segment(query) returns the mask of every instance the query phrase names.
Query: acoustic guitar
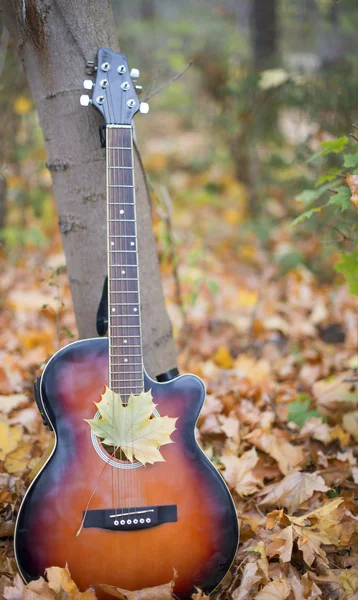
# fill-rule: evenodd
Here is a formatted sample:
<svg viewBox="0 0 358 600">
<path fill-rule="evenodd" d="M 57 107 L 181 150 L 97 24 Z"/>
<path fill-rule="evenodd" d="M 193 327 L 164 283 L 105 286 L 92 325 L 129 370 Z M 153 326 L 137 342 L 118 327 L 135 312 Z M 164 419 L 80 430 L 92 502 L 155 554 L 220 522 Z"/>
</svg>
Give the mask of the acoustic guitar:
<svg viewBox="0 0 358 600">
<path fill-rule="evenodd" d="M 232 565 L 238 542 L 238 522 L 235 507 L 224 480 L 199 447 L 193 432 L 205 397 L 204 383 L 195 375 L 182 375 L 165 382 L 152 381 L 143 367 L 133 159 L 133 116 L 141 109 L 125 55 L 101 47 L 97 55 L 97 66 L 92 66 L 96 82 L 86 81 L 85 88 L 93 87 L 93 98 L 81 97 L 81 104 L 91 104 L 104 116 L 105 124 L 108 252 L 108 337 L 88 339 L 69 344 L 54 355 L 44 369 L 38 388 L 41 414 L 55 435 L 55 445 L 50 457 L 27 491 L 18 514 L 15 533 L 15 549 L 17 565 L 25 582 L 38 578 L 51 566 L 68 567 L 80 591 L 94 586 L 99 599 L 109 597 L 99 584 L 106 584 L 129 590 L 138 590 L 167 583 L 177 574 L 173 596 L 182 600 L 190 598 L 196 586 L 208 594 L 218 586 Z M 133 69 L 131 75 L 135 77 L 139 74 Z M 147 113 L 147 104 L 141 110 Z"/>
</svg>

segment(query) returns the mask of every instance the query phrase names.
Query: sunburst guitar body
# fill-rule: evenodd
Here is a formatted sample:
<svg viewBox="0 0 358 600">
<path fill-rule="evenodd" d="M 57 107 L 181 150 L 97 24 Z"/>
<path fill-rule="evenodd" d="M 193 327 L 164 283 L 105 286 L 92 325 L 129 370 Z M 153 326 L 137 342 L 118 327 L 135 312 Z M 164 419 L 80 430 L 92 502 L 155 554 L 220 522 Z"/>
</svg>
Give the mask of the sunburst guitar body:
<svg viewBox="0 0 358 600">
<path fill-rule="evenodd" d="M 139 590 L 167 584 L 175 578 L 174 597 L 188 600 L 197 587 L 209 594 L 219 585 L 233 562 L 238 542 L 238 521 L 233 501 L 223 479 L 197 444 L 194 430 L 205 395 L 204 385 L 197 376 L 184 375 L 163 383 L 150 380 L 143 366 L 136 221 L 132 117 L 139 109 L 139 102 L 129 73 L 125 56 L 101 47 L 97 56 L 96 82 L 85 82 L 87 87 L 93 87 L 92 103 L 102 114 L 106 123 L 107 240 L 108 258 L 108 338 L 97 338 L 75 342 L 56 353 L 45 368 L 39 386 L 40 409 L 57 439 L 50 458 L 30 486 L 19 511 L 15 533 L 15 553 L 19 570 L 26 582 L 43 576 L 48 567 L 68 567 L 72 577 L 81 591 L 93 586 L 99 599 L 108 597 L 108 585 L 127 590 Z M 81 103 L 89 104 L 86 95 Z"/>
<path fill-rule="evenodd" d="M 236 551 L 238 536 L 236 511 L 224 481 L 196 443 L 194 427 L 204 400 L 204 385 L 196 376 L 184 375 L 166 383 L 157 383 L 145 376 L 145 388 L 151 390 L 159 414 L 177 417 L 176 429 L 172 436 L 173 443 L 160 449 L 165 461 L 129 470 L 111 466 L 95 444 L 84 419 L 93 419 L 94 408 L 108 380 L 108 340 L 101 338 L 73 343 L 56 354 L 45 369 L 41 383 L 41 395 L 44 408 L 56 434 L 56 446 L 51 457 L 28 491 L 19 514 L 16 530 L 16 558 L 24 579 L 28 581 L 43 575 L 46 568 L 55 565 L 63 567 L 67 564 L 74 580 L 81 590 L 100 584 L 108 584 L 131 590 L 155 586 L 171 581 L 175 569 L 178 575 L 174 593 L 181 599 L 190 598 L 194 586 L 202 587 L 207 594 L 218 585 L 230 567 Z M 154 513 L 141 511 L 143 507 L 174 507 L 168 521 L 142 529 L 115 530 L 111 520 L 106 526 L 106 515 L 117 511 L 119 520 L 146 520 Z M 102 514 L 91 511 L 103 511 L 103 523 L 83 527 L 78 535 L 84 512 L 95 489 L 87 514 Z M 104 594 L 97 586 L 96 592 L 100 599 Z"/>
</svg>

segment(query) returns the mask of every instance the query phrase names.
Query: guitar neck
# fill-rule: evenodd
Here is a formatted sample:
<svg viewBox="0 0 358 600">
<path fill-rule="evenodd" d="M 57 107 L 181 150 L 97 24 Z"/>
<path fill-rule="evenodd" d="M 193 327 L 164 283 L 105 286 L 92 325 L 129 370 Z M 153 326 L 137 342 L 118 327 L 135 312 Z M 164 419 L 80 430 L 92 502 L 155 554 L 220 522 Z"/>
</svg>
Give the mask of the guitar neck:
<svg viewBox="0 0 358 600">
<path fill-rule="evenodd" d="M 107 125 L 106 130 L 107 184 L 107 224 L 108 258 L 109 368 L 109 385 L 112 390 L 121 394 L 122 400 L 126 402 L 131 392 L 137 394 L 143 390 L 143 360 L 141 326 L 139 281 L 135 195 L 133 152 L 133 130 L 131 126 Z"/>
</svg>

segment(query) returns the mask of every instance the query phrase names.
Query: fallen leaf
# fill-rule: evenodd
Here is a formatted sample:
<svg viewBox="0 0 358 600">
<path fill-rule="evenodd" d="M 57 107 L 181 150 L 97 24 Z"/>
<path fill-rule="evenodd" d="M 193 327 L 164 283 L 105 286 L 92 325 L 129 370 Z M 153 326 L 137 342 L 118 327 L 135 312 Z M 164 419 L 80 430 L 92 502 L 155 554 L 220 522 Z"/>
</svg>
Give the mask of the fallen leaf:
<svg viewBox="0 0 358 600">
<path fill-rule="evenodd" d="M 18 394 L 4 395 L 0 395 L 0 413 L 9 414 L 11 411 L 25 403 L 29 401 L 25 394 L 20 393 Z"/>
<path fill-rule="evenodd" d="M 231 369 L 233 366 L 233 359 L 228 348 L 224 346 L 220 346 L 215 353 L 213 359 L 215 364 L 220 367 L 228 369 Z"/>
<path fill-rule="evenodd" d="M 4 460 L 8 454 L 16 448 L 18 444 L 22 437 L 22 428 L 15 426 L 9 426 L 9 425 L 6 419 L 0 416 L 0 460 Z"/>
<path fill-rule="evenodd" d="M 106 387 L 100 403 L 95 403 L 101 415 L 99 419 L 86 420 L 95 434 L 102 439 L 102 443 L 122 450 L 130 462 L 135 458 L 143 464 L 156 462 L 164 460 L 158 448 L 162 445 L 172 443 L 170 436 L 175 429 L 176 418 L 156 416 L 151 418 L 156 405 L 152 401 L 151 391 L 143 392 L 138 395 L 131 394 L 127 405 L 123 404 L 120 395 Z"/>
<path fill-rule="evenodd" d="M 241 579 L 239 588 L 234 591 L 232 595 L 232 600 L 250 600 L 254 591 L 255 586 L 262 580 L 262 576 L 259 572 L 258 564 L 254 562 L 246 562 L 243 573 Z"/>
<path fill-rule="evenodd" d="M 246 440 L 253 444 L 258 448 L 267 453 L 276 460 L 282 473 L 286 475 L 289 471 L 303 462 L 304 456 L 302 446 L 294 446 L 283 437 L 281 430 L 275 430 L 271 433 L 256 429 L 245 437 Z"/>
<path fill-rule="evenodd" d="M 54 600 L 56 597 L 53 591 L 49 587 L 47 582 L 42 578 L 39 579 L 27 585 L 25 585 L 20 576 L 21 575 L 16 574 L 12 586 L 5 586 L 3 594 L 5 600 Z"/>
<path fill-rule="evenodd" d="M 290 594 L 291 588 L 286 579 L 280 579 L 282 580 L 270 582 L 255 596 L 255 600 L 285 600 Z"/>
<path fill-rule="evenodd" d="M 226 454 L 221 457 L 221 462 L 225 465 L 224 477 L 231 488 L 235 490 L 238 494 L 243 496 L 251 494 L 257 491 L 263 484 L 262 480 L 257 480 L 253 474 L 253 470 L 259 459 L 255 448 L 252 448 L 250 451 L 244 452 L 240 458 L 234 455 Z"/>
<path fill-rule="evenodd" d="M 346 569 L 340 572 L 338 579 L 345 592 L 344 599 L 348 600 L 352 598 L 352 596 L 358 592 L 358 568 L 353 568 L 351 569 Z"/>
<path fill-rule="evenodd" d="M 219 415 L 219 420 L 221 427 L 222 431 L 224 432 L 226 436 L 234 441 L 238 444 L 240 443 L 240 424 L 235 412 L 232 410 L 227 418 L 225 415 Z"/>
<path fill-rule="evenodd" d="M 354 391 L 351 391 L 351 383 L 344 381 L 351 376 L 351 372 L 342 372 L 338 377 L 320 380 L 313 384 L 313 392 L 317 400 L 317 408 L 322 414 L 326 415 L 335 420 L 343 414 L 350 411 L 355 408 L 355 404 L 358 403 L 358 392 Z"/>
<path fill-rule="evenodd" d="M 270 537 L 267 543 L 267 552 L 268 556 L 273 557 L 271 556 L 279 555 L 281 562 L 290 562 L 291 560 L 293 544 L 293 531 L 292 526 L 288 526 L 280 531 L 276 533 L 276 532 Z"/>
<path fill-rule="evenodd" d="M 5 459 L 5 467 L 8 473 L 13 474 L 20 474 L 24 472 L 29 465 L 29 462 L 32 456 L 33 442 L 23 442 L 18 445 L 16 449 L 9 453 L 7 455 Z"/>
<path fill-rule="evenodd" d="M 296 472 L 287 475 L 279 482 L 266 487 L 260 494 L 262 497 L 265 493 L 265 497 L 259 502 L 259 505 L 265 505 L 282 506 L 288 509 L 291 514 L 305 501 L 312 496 L 315 491 L 325 492 L 329 490 L 321 476 L 316 473 L 308 473 Z"/>
<path fill-rule="evenodd" d="M 353 439 L 357 442 L 358 442 L 358 411 L 353 411 L 343 415 L 343 418 L 342 423 L 345 430 L 352 435 Z M 348 445 L 349 441 L 347 441 L 346 445 Z"/>
<path fill-rule="evenodd" d="M 104 592 L 121 600 L 173 600 L 173 593 L 177 576 L 176 570 L 171 582 L 150 588 L 144 588 L 139 591 L 129 591 L 117 587 L 104 584 L 101 584 L 95 587 L 99 588 Z M 204 596 L 197 596 L 200 598 L 207 598 Z"/>
</svg>

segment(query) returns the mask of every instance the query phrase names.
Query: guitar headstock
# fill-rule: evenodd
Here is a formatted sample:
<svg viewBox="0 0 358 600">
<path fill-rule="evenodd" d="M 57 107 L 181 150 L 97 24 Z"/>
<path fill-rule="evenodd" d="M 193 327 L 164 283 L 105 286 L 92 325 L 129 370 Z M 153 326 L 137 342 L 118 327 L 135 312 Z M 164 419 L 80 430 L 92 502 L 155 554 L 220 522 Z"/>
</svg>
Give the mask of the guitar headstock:
<svg viewBox="0 0 358 600">
<path fill-rule="evenodd" d="M 83 107 L 92 104 L 103 116 L 106 124 L 130 125 L 135 114 L 139 111 L 146 114 L 149 110 L 148 104 L 139 102 L 137 94 L 141 92 L 141 87 L 133 85 L 133 80 L 138 79 L 139 75 L 138 69 L 133 69 L 129 71 L 127 60 L 124 54 L 118 53 L 105 48 L 100 48 L 97 53 L 97 65 L 92 61 L 88 61 L 86 67 L 86 73 L 89 75 L 95 75 L 95 81 L 88 79 L 84 81 L 84 85 L 85 89 L 93 91 L 92 99 L 87 95 L 81 95 L 80 102 Z"/>
</svg>

